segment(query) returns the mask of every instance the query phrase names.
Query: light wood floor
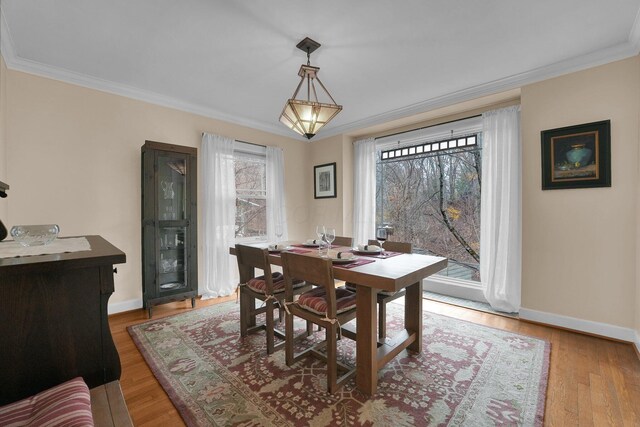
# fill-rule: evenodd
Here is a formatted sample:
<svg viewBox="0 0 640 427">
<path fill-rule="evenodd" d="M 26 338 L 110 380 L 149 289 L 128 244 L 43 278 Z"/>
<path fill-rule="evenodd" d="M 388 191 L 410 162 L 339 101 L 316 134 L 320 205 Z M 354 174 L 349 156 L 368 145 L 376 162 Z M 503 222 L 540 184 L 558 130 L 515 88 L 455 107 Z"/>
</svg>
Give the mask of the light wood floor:
<svg viewBox="0 0 640 427">
<path fill-rule="evenodd" d="M 632 345 L 588 336 L 437 302 L 425 299 L 424 309 L 430 311 L 488 326 L 541 338 L 551 342 L 551 358 L 545 416 L 545 426 L 640 426 L 640 360 Z M 110 325 L 122 364 L 121 386 L 133 421 L 136 426 L 179 426 L 184 425 L 177 411 L 151 372 L 126 330 L 127 326 L 147 321 L 145 310 L 138 310 L 110 316 Z M 154 319 L 191 310 L 189 301 L 163 305 L 154 308 Z M 228 297 L 216 300 L 197 301 L 197 308 L 236 298 Z"/>
</svg>

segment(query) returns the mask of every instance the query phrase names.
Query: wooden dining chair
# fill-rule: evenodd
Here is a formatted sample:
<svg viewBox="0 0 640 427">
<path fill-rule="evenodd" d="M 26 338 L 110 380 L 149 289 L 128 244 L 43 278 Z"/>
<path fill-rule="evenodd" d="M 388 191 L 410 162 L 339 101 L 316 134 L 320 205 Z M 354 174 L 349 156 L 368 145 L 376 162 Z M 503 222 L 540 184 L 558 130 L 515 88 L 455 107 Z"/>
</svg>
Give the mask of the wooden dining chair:
<svg viewBox="0 0 640 427">
<path fill-rule="evenodd" d="M 353 244 L 353 238 L 351 237 L 339 236 L 335 236 L 335 238 L 333 242 L 332 241 L 332 246 L 340 246 L 351 247 Z"/>
<path fill-rule="evenodd" d="M 346 330 L 341 327 L 356 317 L 356 302 L 355 293 L 345 289 L 335 287 L 331 260 L 284 252 L 282 256 L 283 272 L 285 280 L 286 305 L 285 324 L 286 346 L 286 365 L 290 366 L 303 357 L 312 356 L 327 362 L 327 388 L 329 393 L 333 394 L 355 375 L 355 369 L 338 362 L 337 357 L 337 339 L 339 333 L 347 337 L 355 340 L 355 334 Z M 294 315 L 324 328 L 326 332 L 326 340 L 311 347 L 297 354 L 294 351 Z M 293 301 L 294 289 L 293 285 L 295 280 L 301 280 L 314 283 L 317 287 L 300 295 L 297 301 Z M 342 375 L 338 378 L 338 372 L 342 370 Z M 323 347 L 327 354 L 320 351 Z"/>
<path fill-rule="evenodd" d="M 377 294 L 377 300 L 379 309 L 378 318 L 378 335 L 381 340 L 386 339 L 386 304 L 405 295 L 405 289 L 398 291 L 379 291 Z M 384 251 L 406 253 L 412 253 L 412 243 L 402 242 L 386 241 L 383 246 Z M 354 284 L 346 283 L 345 287 L 354 292 L 356 288 Z M 377 245 L 379 244 L 377 240 L 369 240 L 367 245 Z"/>
<path fill-rule="evenodd" d="M 275 328 L 274 310 L 281 310 L 284 306 L 285 292 L 285 283 L 282 273 L 272 273 L 271 266 L 268 258 L 269 250 L 240 244 L 236 244 L 236 255 L 240 276 L 240 328 L 242 337 L 259 330 L 266 330 L 267 354 L 271 354 L 284 346 L 284 341 L 276 345 L 275 336 L 285 340 L 285 334 Z M 311 285 L 301 281 L 296 281 L 293 285 L 292 294 L 298 295 L 311 289 Z M 265 313 L 265 322 L 256 326 L 256 315 Z M 255 268 L 263 270 L 264 276 L 255 277 Z M 309 323 L 306 336 L 310 334 L 312 325 Z M 260 307 L 256 307 L 256 301 L 264 302 Z"/>
</svg>

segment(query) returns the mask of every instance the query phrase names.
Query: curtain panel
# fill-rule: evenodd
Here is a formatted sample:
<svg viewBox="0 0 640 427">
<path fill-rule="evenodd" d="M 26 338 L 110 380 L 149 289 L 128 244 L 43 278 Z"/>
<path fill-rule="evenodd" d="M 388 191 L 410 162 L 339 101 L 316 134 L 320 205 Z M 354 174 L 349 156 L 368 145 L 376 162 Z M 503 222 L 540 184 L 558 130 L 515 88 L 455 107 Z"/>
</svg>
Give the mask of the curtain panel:
<svg viewBox="0 0 640 427">
<path fill-rule="evenodd" d="M 235 186 L 234 153 L 234 140 L 226 137 L 204 133 L 202 140 L 202 168 L 203 196 L 202 218 L 203 224 L 203 236 L 204 280 L 200 282 L 199 293 L 206 299 L 229 295 L 234 292 L 237 285 L 237 269 L 235 258 L 229 255 L 229 247 L 235 244 L 236 191 Z"/>
<path fill-rule="evenodd" d="M 368 138 L 354 142 L 354 194 L 353 217 L 353 232 L 354 244 L 366 244 L 368 240 L 375 237 L 376 182 L 376 146 L 374 138 Z"/>
<path fill-rule="evenodd" d="M 266 150 L 266 204 L 267 238 L 268 242 L 279 241 L 284 241 L 288 240 L 288 236 L 286 212 L 284 188 L 284 164 L 283 151 L 281 148 L 268 146 Z"/>
<path fill-rule="evenodd" d="M 483 114 L 482 179 L 481 208 L 481 242 L 480 275 L 485 297 L 494 309 L 506 312 L 519 312 L 521 301 L 521 171 L 520 106 L 514 106 L 487 112 Z"/>
</svg>

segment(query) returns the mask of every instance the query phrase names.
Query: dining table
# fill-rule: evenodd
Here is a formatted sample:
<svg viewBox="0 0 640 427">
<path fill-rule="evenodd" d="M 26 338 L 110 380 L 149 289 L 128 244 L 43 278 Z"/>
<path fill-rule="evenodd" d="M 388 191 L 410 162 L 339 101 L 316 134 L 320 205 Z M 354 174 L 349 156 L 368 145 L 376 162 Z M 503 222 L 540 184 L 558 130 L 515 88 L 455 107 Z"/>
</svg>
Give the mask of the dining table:
<svg viewBox="0 0 640 427">
<path fill-rule="evenodd" d="M 422 280 L 446 267 L 448 263 L 447 258 L 420 254 L 409 254 L 388 252 L 365 254 L 359 253 L 355 248 L 334 246 L 331 250 L 330 254 L 352 252 L 356 254 L 358 260 L 353 263 L 333 263 L 334 279 L 352 283 L 356 286 L 356 388 L 365 394 L 372 395 L 377 391 L 378 371 L 405 349 L 419 354 L 422 350 L 422 331 L 423 327 L 422 304 Z M 399 291 L 406 288 L 404 307 L 404 328 L 395 335 L 378 342 L 377 327 L 377 292 L 382 291 Z M 317 248 L 307 247 L 303 244 L 292 243 L 287 250 L 313 257 L 321 256 Z M 280 251 L 270 251 L 269 260 L 270 264 L 282 266 Z M 268 243 L 254 243 L 250 245 L 267 249 Z M 230 247 L 230 254 L 235 255 L 235 247 Z M 249 272 L 241 272 L 241 277 Z"/>
</svg>

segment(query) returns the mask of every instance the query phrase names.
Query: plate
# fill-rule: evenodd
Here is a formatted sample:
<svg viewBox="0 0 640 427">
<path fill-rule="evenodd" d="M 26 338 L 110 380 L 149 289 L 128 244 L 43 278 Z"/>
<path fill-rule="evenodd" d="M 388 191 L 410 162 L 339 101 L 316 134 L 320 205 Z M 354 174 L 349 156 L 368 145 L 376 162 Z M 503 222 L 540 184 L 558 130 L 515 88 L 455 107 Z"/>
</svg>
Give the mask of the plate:
<svg viewBox="0 0 640 427">
<path fill-rule="evenodd" d="M 317 243 L 302 242 L 302 246 L 307 247 L 318 247 L 321 245 Z"/>
<path fill-rule="evenodd" d="M 359 258 L 355 257 L 350 257 L 352 258 L 331 258 L 331 259 L 334 264 L 345 264 L 356 261 Z"/>
<path fill-rule="evenodd" d="M 356 248 L 355 248 L 352 250 L 356 253 L 365 254 L 379 254 L 384 251 L 382 250 L 384 249 L 380 248 L 377 250 L 359 250 Z"/>
<path fill-rule="evenodd" d="M 167 283 L 160 285 L 161 290 L 162 289 L 174 289 L 179 288 L 183 286 L 183 284 L 179 282 L 169 282 L 171 283 Z"/>
<path fill-rule="evenodd" d="M 269 248 L 268 247 L 268 251 L 272 253 L 276 253 L 293 249 L 293 246 L 287 246 L 285 247 L 275 249 Z"/>
</svg>

